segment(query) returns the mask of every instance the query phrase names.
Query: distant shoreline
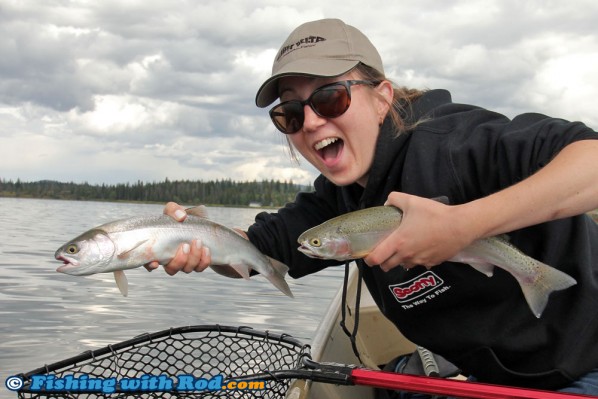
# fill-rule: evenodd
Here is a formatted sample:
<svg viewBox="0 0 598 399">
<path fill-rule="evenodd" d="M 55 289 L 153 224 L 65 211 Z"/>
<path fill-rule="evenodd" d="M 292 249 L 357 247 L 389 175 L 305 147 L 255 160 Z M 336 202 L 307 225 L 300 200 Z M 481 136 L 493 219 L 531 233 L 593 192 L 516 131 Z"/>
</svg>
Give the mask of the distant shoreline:
<svg viewBox="0 0 598 399">
<path fill-rule="evenodd" d="M 240 182 L 229 180 L 205 181 L 192 181 L 188 180 L 174 181 L 167 179 L 161 182 L 148 183 L 140 181 L 133 184 L 129 183 L 93 185 L 86 183 L 61 182 L 48 180 L 29 182 L 7 180 L 0 178 L 0 197 L 101 201 L 116 202 L 166 204 L 169 200 L 182 204 L 200 204 L 227 207 L 231 206 L 245 208 L 279 208 L 294 200 L 299 192 L 312 191 L 314 187 L 296 184 L 291 181 L 264 180 L 262 181 Z"/>
<path fill-rule="evenodd" d="M 143 204 L 148 204 L 165 205 L 167 201 L 152 201 L 130 200 L 120 200 L 98 199 L 89 198 L 89 199 L 48 198 L 22 195 L 18 196 L 14 195 L 4 195 L 7 193 L 0 193 L 0 198 L 13 198 L 34 199 L 57 200 L 75 201 L 96 202 L 123 203 L 136 204 L 134 203 Z M 253 209 L 278 209 L 282 206 L 266 205 L 261 205 L 257 206 L 252 204 L 247 205 L 231 204 L 216 204 L 218 203 L 210 204 L 206 203 L 196 204 L 188 204 L 182 203 L 180 205 L 192 207 L 190 206 L 204 205 L 208 207 L 221 207 Z M 586 213 L 598 224 L 598 209 Z"/>
</svg>

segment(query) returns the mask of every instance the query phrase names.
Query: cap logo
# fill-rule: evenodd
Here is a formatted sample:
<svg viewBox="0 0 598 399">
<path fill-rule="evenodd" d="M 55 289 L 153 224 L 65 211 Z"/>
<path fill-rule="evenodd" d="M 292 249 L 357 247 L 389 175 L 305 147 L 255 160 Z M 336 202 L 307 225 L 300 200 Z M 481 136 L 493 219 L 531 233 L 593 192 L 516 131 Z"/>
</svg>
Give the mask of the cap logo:
<svg viewBox="0 0 598 399">
<path fill-rule="evenodd" d="M 326 40 L 325 38 L 318 36 L 308 36 L 296 42 L 283 47 L 280 52 L 276 60 L 277 61 L 284 56 L 296 50 L 303 48 L 311 47 L 318 43 Z"/>
</svg>

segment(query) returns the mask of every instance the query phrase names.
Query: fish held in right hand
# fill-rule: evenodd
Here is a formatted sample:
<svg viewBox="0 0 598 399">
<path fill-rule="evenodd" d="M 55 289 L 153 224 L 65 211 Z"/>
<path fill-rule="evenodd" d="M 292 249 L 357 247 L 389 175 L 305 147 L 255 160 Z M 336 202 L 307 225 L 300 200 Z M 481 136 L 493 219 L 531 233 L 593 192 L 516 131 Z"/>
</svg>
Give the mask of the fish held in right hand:
<svg viewBox="0 0 598 399">
<path fill-rule="evenodd" d="M 220 265 L 230 266 L 242 276 L 248 279 L 252 269 L 262 275 L 287 296 L 292 297 L 292 293 L 284 278 L 288 270 L 287 266 L 264 255 L 250 242 L 231 229 L 202 217 L 189 214 L 183 222 L 179 222 L 166 215 L 152 216 L 136 217 L 112 222 L 99 226 L 84 233 L 65 244 L 56 251 L 55 258 L 65 263 L 56 271 L 73 275 L 89 275 L 98 273 L 113 272 L 122 293 L 126 296 L 127 285 L 123 270 L 139 267 L 153 261 L 157 261 L 161 264 L 166 264 L 174 257 L 180 245 L 200 239 L 210 251 L 214 271 L 222 272 Z"/>
</svg>

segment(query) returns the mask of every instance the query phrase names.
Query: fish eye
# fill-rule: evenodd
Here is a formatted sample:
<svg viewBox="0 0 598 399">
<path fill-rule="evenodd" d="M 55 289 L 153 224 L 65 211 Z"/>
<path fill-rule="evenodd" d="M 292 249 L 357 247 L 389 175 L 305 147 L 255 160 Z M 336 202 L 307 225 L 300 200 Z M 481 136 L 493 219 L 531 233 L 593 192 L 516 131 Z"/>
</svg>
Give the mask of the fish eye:
<svg viewBox="0 0 598 399">
<path fill-rule="evenodd" d="M 66 252 L 70 254 L 76 254 L 79 250 L 78 246 L 74 244 L 70 244 L 66 249 Z"/>
<path fill-rule="evenodd" d="M 310 244 L 315 247 L 320 247 L 321 245 L 321 241 L 319 239 L 315 238 L 310 240 Z"/>
</svg>

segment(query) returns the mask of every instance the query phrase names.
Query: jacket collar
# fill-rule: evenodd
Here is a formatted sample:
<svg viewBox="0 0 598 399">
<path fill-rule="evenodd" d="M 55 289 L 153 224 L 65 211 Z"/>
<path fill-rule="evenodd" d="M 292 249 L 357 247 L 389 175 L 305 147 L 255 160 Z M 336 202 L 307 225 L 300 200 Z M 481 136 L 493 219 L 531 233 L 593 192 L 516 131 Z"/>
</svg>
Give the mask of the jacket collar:
<svg viewBox="0 0 598 399">
<path fill-rule="evenodd" d="M 381 127 L 376 145 L 374 159 L 365 189 L 355 183 L 341 188 L 344 200 L 349 210 L 355 210 L 384 204 L 390 192 L 402 189 L 397 186 L 405 159 L 408 146 L 413 131 L 407 131 L 397 136 L 391 117 L 387 117 Z M 406 118 L 408 124 L 431 117 L 434 109 L 444 104 L 451 103 L 451 94 L 445 90 L 439 89 L 426 92 L 413 104 Z"/>
</svg>

